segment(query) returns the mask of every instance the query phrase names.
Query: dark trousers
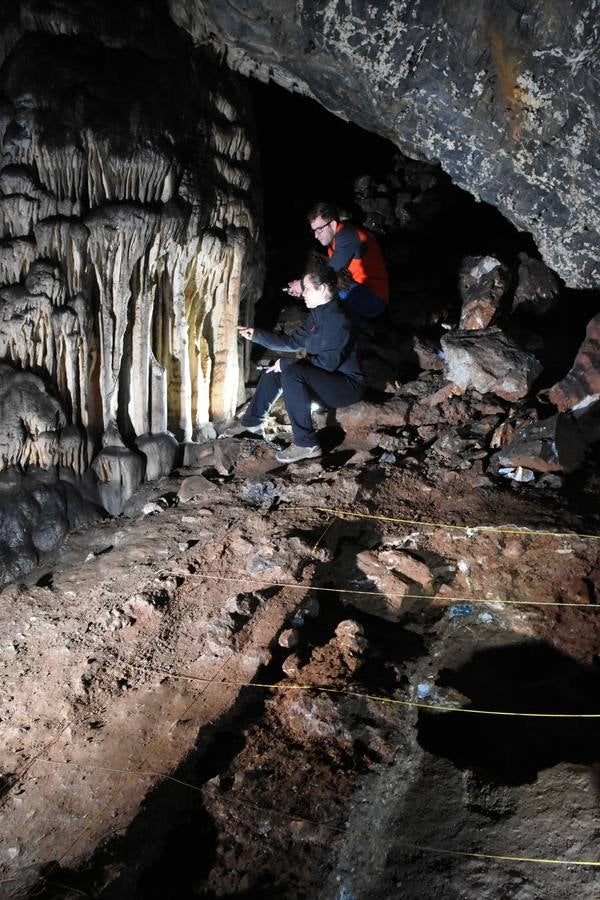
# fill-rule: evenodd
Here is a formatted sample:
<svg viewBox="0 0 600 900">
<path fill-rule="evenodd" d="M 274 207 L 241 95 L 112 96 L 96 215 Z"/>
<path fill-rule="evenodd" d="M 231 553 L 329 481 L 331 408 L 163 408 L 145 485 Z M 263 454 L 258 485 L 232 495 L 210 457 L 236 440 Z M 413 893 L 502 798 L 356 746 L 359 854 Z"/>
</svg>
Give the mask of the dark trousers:
<svg viewBox="0 0 600 900">
<path fill-rule="evenodd" d="M 243 425 L 258 425 L 282 391 L 287 412 L 291 422 L 294 443 L 298 446 L 310 447 L 317 444 L 316 434 L 313 427 L 310 408 L 312 401 L 319 400 L 327 407 L 336 408 L 351 405 L 361 399 L 364 393 L 364 384 L 339 372 L 329 372 L 304 361 L 300 361 L 287 366 L 281 373 L 269 372 L 262 375 L 251 403 L 242 420 Z"/>
<path fill-rule="evenodd" d="M 339 295 L 343 308 L 355 319 L 370 319 L 378 316 L 387 308 L 387 303 L 373 292 L 365 284 L 355 284 L 347 291 L 340 291 Z"/>
</svg>

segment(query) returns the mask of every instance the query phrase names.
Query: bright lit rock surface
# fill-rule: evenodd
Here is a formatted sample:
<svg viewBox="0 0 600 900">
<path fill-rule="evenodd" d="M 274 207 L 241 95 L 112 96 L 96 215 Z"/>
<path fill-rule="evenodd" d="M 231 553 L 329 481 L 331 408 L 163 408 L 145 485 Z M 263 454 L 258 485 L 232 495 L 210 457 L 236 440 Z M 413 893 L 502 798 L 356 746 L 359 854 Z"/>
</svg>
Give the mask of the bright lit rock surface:
<svg viewBox="0 0 600 900">
<path fill-rule="evenodd" d="M 262 273 L 254 153 L 247 126 L 248 105 L 241 80 L 193 47 L 158 4 L 102 4 L 89 0 L 9 2 L 0 11 L 0 264 L 0 361 L 15 370 L 33 370 L 46 388 L 45 404 L 56 402 L 61 418 L 41 452 L 39 435 L 36 446 L 40 465 L 58 456 L 60 428 L 69 425 L 83 428 L 86 466 L 99 451 L 120 460 L 123 444 L 140 462 L 116 481 L 130 486 L 130 470 L 144 474 L 144 457 L 135 448 L 136 437 L 172 433 L 179 440 L 192 441 L 210 421 L 228 419 L 236 409 L 244 360 L 238 358 L 237 321 L 250 321 Z M 28 434 L 17 449 L 15 429 L 3 427 L 1 467 L 33 453 Z M 111 511 L 117 511 L 125 498 L 105 486 L 116 467 L 98 462 L 102 494 L 109 490 Z M 20 379 L 19 390 L 36 391 Z M 119 451 L 111 456 L 107 435 Z"/>
</svg>

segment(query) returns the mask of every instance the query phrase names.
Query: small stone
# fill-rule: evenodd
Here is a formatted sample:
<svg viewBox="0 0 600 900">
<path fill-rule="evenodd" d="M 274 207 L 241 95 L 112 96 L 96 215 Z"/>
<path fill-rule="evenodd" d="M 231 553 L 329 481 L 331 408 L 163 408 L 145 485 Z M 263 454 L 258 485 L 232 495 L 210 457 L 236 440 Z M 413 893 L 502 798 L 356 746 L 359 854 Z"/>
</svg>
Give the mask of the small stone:
<svg viewBox="0 0 600 900">
<path fill-rule="evenodd" d="M 300 669 L 300 662 L 299 658 L 296 654 L 292 654 L 284 659 L 281 667 L 283 672 L 289 677 L 295 677 Z"/>
<path fill-rule="evenodd" d="M 298 645 L 299 641 L 299 636 L 298 632 L 294 627 L 283 631 L 278 638 L 278 642 L 280 646 L 286 649 L 292 649 Z"/>
<path fill-rule="evenodd" d="M 165 508 L 158 503 L 154 502 L 149 502 L 144 505 L 142 509 L 142 516 L 155 515 L 163 512 Z"/>
<path fill-rule="evenodd" d="M 341 641 L 353 640 L 358 635 L 363 635 L 364 631 L 363 626 L 351 619 L 347 619 L 340 622 L 335 630 L 336 637 Z"/>
<path fill-rule="evenodd" d="M 207 493 L 216 491 L 215 485 L 202 475 L 193 475 L 184 479 L 181 484 L 178 491 L 178 497 L 181 502 L 187 502 L 191 500 L 195 497 L 204 497 Z"/>
<path fill-rule="evenodd" d="M 379 560 L 389 569 L 399 572 L 406 577 L 422 586 L 431 584 L 432 576 L 430 569 L 424 562 L 409 553 L 396 550 L 386 550 L 378 554 Z"/>
</svg>

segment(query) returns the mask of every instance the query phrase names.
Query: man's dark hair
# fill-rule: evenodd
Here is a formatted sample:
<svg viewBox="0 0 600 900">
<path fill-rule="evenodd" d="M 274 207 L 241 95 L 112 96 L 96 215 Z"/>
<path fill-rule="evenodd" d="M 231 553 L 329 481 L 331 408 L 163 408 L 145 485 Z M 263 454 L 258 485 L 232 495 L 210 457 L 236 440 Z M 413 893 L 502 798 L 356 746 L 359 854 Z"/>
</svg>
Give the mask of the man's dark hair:
<svg viewBox="0 0 600 900">
<path fill-rule="evenodd" d="M 320 217 L 324 219 L 339 221 L 339 210 L 337 206 L 330 202 L 319 202 L 312 207 L 307 214 L 307 220 L 309 224 L 317 218 Z"/>
</svg>

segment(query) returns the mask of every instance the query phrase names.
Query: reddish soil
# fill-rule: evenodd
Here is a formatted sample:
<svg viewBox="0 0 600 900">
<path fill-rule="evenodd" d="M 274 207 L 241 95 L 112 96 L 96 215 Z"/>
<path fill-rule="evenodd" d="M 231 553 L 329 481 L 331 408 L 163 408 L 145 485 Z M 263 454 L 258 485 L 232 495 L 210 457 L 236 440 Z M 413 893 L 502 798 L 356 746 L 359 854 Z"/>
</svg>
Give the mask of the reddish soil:
<svg viewBox="0 0 600 900">
<path fill-rule="evenodd" d="M 452 472 L 409 460 L 401 466 L 381 465 L 361 444 L 346 445 L 328 458 L 277 468 L 268 446 L 244 440 L 228 449 L 240 455 L 232 478 L 213 478 L 198 497 L 176 504 L 177 478 L 152 487 L 156 512 L 145 516 L 139 511 L 150 492 L 125 516 L 72 536 L 54 565 L 3 591 L 0 614 L 2 897 L 310 897 L 353 898 L 590 897 L 600 894 L 598 868 L 481 858 L 474 853 L 576 862 L 597 860 L 599 720 L 572 716 L 600 712 L 596 658 L 600 636 L 598 542 L 598 521 L 579 512 L 592 506 L 593 482 L 579 486 L 577 505 L 567 495 L 529 486 L 485 482 L 474 471 Z M 484 715 L 485 711 L 546 714 L 536 717 Z"/>
</svg>

